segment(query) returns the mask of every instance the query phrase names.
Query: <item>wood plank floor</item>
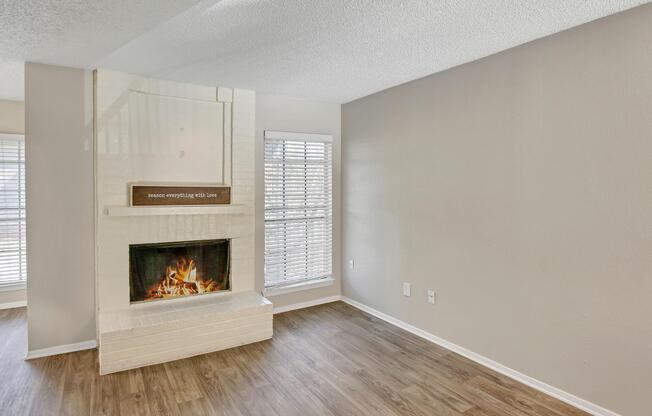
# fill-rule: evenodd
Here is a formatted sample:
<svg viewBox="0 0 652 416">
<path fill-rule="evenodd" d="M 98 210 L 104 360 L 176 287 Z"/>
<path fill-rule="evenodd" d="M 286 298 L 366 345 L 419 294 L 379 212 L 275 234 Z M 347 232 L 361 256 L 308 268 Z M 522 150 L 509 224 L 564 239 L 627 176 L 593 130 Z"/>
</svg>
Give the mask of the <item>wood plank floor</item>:
<svg viewBox="0 0 652 416">
<path fill-rule="evenodd" d="M 23 361 L 26 339 L 26 313 L 24 308 L 0 311 L 0 415 L 210 415 L 263 416 L 320 415 L 528 416 L 587 415 L 580 411 L 345 304 L 337 302 L 276 315 L 274 319 L 274 339 L 268 341 L 178 361 L 100 377 L 98 373 L 97 352 L 92 350 L 27 361 Z"/>
</svg>

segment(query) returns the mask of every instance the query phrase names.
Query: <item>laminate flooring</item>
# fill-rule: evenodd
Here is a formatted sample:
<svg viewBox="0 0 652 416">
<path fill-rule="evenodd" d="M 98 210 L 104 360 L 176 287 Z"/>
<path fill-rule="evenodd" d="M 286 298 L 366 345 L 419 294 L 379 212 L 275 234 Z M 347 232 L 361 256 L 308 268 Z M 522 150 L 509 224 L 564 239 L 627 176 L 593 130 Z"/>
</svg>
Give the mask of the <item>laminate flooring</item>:
<svg viewBox="0 0 652 416">
<path fill-rule="evenodd" d="M 341 302 L 274 315 L 274 339 L 177 361 L 99 377 L 96 349 L 25 361 L 26 329 L 26 309 L 0 310 L 0 415 L 228 415 L 238 416 L 347 415 L 484 416 L 578 416 L 587 414 L 557 400 Z"/>
</svg>

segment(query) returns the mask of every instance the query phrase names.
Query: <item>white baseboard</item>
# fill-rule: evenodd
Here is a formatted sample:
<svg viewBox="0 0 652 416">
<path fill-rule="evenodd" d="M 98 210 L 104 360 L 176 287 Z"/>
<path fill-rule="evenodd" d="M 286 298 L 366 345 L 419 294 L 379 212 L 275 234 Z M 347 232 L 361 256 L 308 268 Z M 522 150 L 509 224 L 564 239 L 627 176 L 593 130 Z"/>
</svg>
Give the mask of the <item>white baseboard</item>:
<svg viewBox="0 0 652 416">
<path fill-rule="evenodd" d="M 96 348 L 97 344 L 96 340 L 90 340 L 81 342 L 70 344 L 63 345 L 41 349 L 36 350 L 28 351 L 25 358 L 27 360 L 45 357 L 55 355 L 67 353 Z"/>
<path fill-rule="evenodd" d="M 463 356 L 495 371 L 531 387 L 568 404 L 595 416 L 621 416 L 616 413 L 564 391 L 533 378 L 501 364 L 481 355 L 411 325 L 405 322 L 342 295 L 341 300 L 346 303 L 409 332 Z"/>
<path fill-rule="evenodd" d="M 279 307 L 274 307 L 273 314 L 287 312 L 293 310 L 305 308 L 322 304 L 329 303 L 341 300 L 343 298 L 339 295 L 334 295 L 309 301 L 292 304 Z"/>
<path fill-rule="evenodd" d="M 23 307 L 27 306 L 27 302 L 26 300 L 22 300 L 22 301 L 0 303 L 0 310 L 7 309 L 22 307 Z"/>
</svg>

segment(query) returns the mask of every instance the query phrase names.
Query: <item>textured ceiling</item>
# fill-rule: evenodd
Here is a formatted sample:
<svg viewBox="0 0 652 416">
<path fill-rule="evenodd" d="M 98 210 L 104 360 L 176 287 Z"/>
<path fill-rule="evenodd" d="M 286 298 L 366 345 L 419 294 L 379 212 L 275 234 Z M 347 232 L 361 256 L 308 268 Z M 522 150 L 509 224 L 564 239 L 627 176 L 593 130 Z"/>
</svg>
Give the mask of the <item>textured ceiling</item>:
<svg viewBox="0 0 652 416">
<path fill-rule="evenodd" d="M 150 0 L 144 1 L 122 0 L 0 0 L 0 99 L 22 99 L 24 92 L 24 62 L 29 61 L 84 68 L 93 68 L 100 59 L 133 39 L 198 3 L 201 0 Z"/>
<path fill-rule="evenodd" d="M 15 72 L 25 60 L 87 68 L 102 67 L 198 84 L 230 86 L 334 102 L 344 102 L 533 40 L 647 2 L 643 0 L 455 0 L 221 0 L 147 0 L 136 2 L 129 0 L 82 0 L 72 1 L 4 0 L 0 5 L 0 97 L 18 98 L 22 97 L 22 74 Z"/>
</svg>

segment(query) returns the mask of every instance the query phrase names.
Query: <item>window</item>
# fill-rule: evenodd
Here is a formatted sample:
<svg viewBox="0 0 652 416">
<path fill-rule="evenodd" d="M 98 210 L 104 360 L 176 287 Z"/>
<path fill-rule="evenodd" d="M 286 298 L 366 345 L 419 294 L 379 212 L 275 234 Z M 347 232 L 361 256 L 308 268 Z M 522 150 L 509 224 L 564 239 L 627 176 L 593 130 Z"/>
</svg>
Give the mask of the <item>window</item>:
<svg viewBox="0 0 652 416">
<path fill-rule="evenodd" d="M 20 135 L 0 134 L 0 286 L 6 286 L 26 283 L 26 256 L 25 203 L 25 160 L 24 137 Z"/>
<path fill-rule="evenodd" d="M 300 283 L 330 278 L 332 273 L 332 174 L 333 164 L 331 136 L 266 131 L 264 148 L 265 218 L 265 288 L 281 288 Z"/>
</svg>

